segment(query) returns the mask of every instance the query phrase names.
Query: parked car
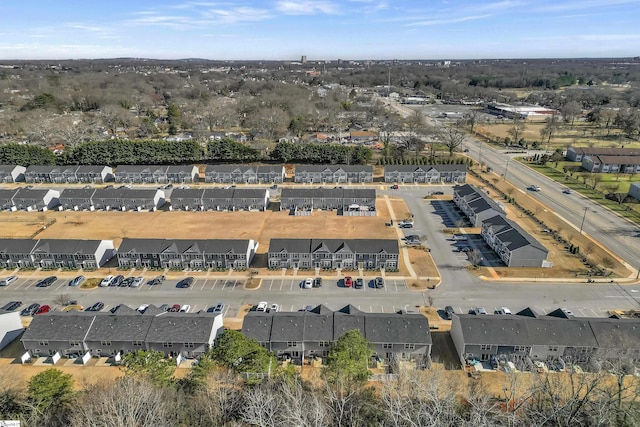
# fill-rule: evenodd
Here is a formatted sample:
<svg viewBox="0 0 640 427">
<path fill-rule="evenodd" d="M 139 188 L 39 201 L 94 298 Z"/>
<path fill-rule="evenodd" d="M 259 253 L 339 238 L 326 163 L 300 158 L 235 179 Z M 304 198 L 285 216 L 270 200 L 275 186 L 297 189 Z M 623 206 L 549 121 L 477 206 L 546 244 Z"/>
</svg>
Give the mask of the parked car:
<svg viewBox="0 0 640 427">
<path fill-rule="evenodd" d="M 278 312 L 279 310 L 279 305 L 275 303 L 274 302 L 271 306 L 269 311 L 272 312 Z"/>
<path fill-rule="evenodd" d="M 391 189 L 395 190 L 399 189 L 399 186 L 396 184 L 395 184 L 391 186 Z"/>
<path fill-rule="evenodd" d="M 224 303 L 217 303 L 213 308 L 213 312 L 220 313 L 218 312 L 223 312 L 225 307 Z"/>
<path fill-rule="evenodd" d="M 189 288 L 193 283 L 194 282 L 194 278 L 192 277 L 186 277 L 177 283 L 176 287 L 179 288 Z"/>
<path fill-rule="evenodd" d="M 316 277 L 314 280 L 313 287 L 316 288 L 322 287 L 322 277 Z"/>
<path fill-rule="evenodd" d="M 104 303 L 102 302 L 96 302 L 91 306 L 86 309 L 86 311 L 101 311 L 104 307 Z"/>
<path fill-rule="evenodd" d="M 266 311 L 268 307 L 268 303 L 263 301 L 264 302 L 259 302 L 257 306 L 256 307 L 256 311 L 263 312 L 265 312 Z"/>
<path fill-rule="evenodd" d="M 105 287 L 110 286 L 111 282 L 113 281 L 114 277 L 113 275 L 109 275 L 102 279 L 102 280 L 99 285 L 101 287 Z"/>
<path fill-rule="evenodd" d="M 141 312 L 139 313 L 144 313 L 144 312 L 149 306 L 149 304 L 143 304 L 141 305 L 137 308 L 137 311 Z"/>
<path fill-rule="evenodd" d="M 35 315 L 47 313 L 49 312 L 51 308 L 50 306 L 45 304 L 45 305 L 40 306 L 36 312 L 33 314 Z"/>
<path fill-rule="evenodd" d="M 2 306 L 2 310 L 9 311 L 14 311 L 19 308 L 22 304 L 22 302 L 20 301 L 12 301 L 8 303 L 3 307 Z"/>
<path fill-rule="evenodd" d="M 506 315 L 511 315 L 512 313 L 512 311 L 507 307 L 501 307 L 501 308 L 497 310 L 497 314 Z"/>
<path fill-rule="evenodd" d="M 444 192 L 442 191 L 435 191 L 431 194 L 436 195 L 444 195 Z"/>
<path fill-rule="evenodd" d="M 124 279 L 124 276 L 122 275 L 118 275 L 113 278 L 114 279 L 110 282 L 109 286 L 119 286 Z"/>
<path fill-rule="evenodd" d="M 0 280 L 0 286 L 7 286 L 16 281 L 19 278 L 16 276 L 10 276 Z"/>
<path fill-rule="evenodd" d="M 357 289 L 362 289 L 364 286 L 364 282 L 362 278 L 360 277 L 358 277 L 355 282 L 354 288 L 355 287 Z"/>
<path fill-rule="evenodd" d="M 570 310 L 566 308 L 561 308 L 561 309 L 567 317 L 574 317 L 574 313 Z"/>
<path fill-rule="evenodd" d="M 133 283 L 134 279 L 133 277 L 127 277 L 122 282 L 121 281 L 119 286 L 122 287 L 129 287 Z"/>
<path fill-rule="evenodd" d="M 150 285 L 158 285 L 163 283 L 166 278 L 164 275 L 161 275 L 147 282 Z"/>
<path fill-rule="evenodd" d="M 172 312 L 179 312 L 181 307 L 181 305 L 179 304 L 175 304 L 167 311 Z"/>
<path fill-rule="evenodd" d="M 57 277 L 55 276 L 50 276 L 42 280 L 36 284 L 36 287 L 47 287 L 52 285 L 57 279 Z"/>
<path fill-rule="evenodd" d="M 305 289 L 309 289 L 313 287 L 314 282 L 312 278 L 306 278 L 303 283 L 303 288 Z"/>
<path fill-rule="evenodd" d="M 399 226 L 401 228 L 408 229 L 413 228 L 413 224 L 411 223 L 400 223 Z"/>
<path fill-rule="evenodd" d="M 21 316 L 31 316 L 35 314 L 40 307 L 40 304 L 35 303 L 34 302 L 20 312 Z"/>
<path fill-rule="evenodd" d="M 382 277 L 376 277 L 374 283 L 375 288 L 384 288 L 385 284 L 384 278 Z"/>
<path fill-rule="evenodd" d="M 475 309 L 475 313 L 477 314 L 484 315 L 488 314 L 485 308 L 483 307 L 476 307 Z"/>
<path fill-rule="evenodd" d="M 140 276 L 136 276 L 138 277 L 132 278 L 132 283 L 128 286 L 132 287 L 136 287 L 140 286 L 143 282 L 144 281 L 144 277 Z"/>
<path fill-rule="evenodd" d="M 345 276 L 344 279 L 344 287 L 352 287 L 353 283 L 352 277 L 350 276 Z"/>
<path fill-rule="evenodd" d="M 71 286 L 78 286 L 84 282 L 85 281 L 85 277 L 81 275 L 79 276 L 78 276 L 69 281 L 68 285 Z"/>
<path fill-rule="evenodd" d="M 445 315 L 447 320 L 451 320 L 454 313 L 454 310 L 452 306 L 446 306 L 444 312 L 445 310 Z"/>
<path fill-rule="evenodd" d="M 467 240 L 467 236 L 462 234 L 454 234 L 451 239 L 451 240 L 456 241 L 465 241 Z"/>
</svg>

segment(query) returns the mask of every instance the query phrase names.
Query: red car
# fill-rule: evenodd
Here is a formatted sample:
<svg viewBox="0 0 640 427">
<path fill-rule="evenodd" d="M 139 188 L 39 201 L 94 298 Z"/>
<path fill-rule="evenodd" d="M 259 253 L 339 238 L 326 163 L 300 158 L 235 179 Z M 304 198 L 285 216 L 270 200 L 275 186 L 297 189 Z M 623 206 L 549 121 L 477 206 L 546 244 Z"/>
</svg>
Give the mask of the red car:
<svg viewBox="0 0 640 427">
<path fill-rule="evenodd" d="M 345 276 L 344 281 L 344 286 L 347 287 L 352 287 L 353 283 L 352 277 L 350 276 Z"/>
<path fill-rule="evenodd" d="M 46 305 L 42 305 L 35 313 L 35 315 L 47 313 L 50 311 L 50 306 L 45 304 Z"/>
<path fill-rule="evenodd" d="M 399 189 L 399 186 L 396 184 L 392 185 L 391 188 L 395 190 Z"/>
<path fill-rule="evenodd" d="M 181 305 L 179 304 L 175 304 L 167 311 L 172 312 L 179 312 L 181 307 Z"/>
</svg>

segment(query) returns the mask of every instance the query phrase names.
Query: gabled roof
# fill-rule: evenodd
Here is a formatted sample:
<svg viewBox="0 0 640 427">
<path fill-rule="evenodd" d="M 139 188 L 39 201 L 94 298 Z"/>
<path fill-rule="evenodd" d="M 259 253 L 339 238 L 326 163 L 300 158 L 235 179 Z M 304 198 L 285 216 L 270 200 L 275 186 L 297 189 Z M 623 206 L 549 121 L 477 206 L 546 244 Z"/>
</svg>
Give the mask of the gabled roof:
<svg viewBox="0 0 640 427">
<path fill-rule="evenodd" d="M 138 253 L 152 253 L 150 254 L 172 253 L 183 254 L 188 252 L 202 254 L 211 254 L 234 253 L 245 254 L 249 249 L 250 240 L 246 239 L 178 239 L 173 240 L 169 239 L 138 239 L 124 238 L 118 250 L 119 255 L 131 252 Z"/>
<path fill-rule="evenodd" d="M 270 240 L 269 245 L 269 252 L 274 253 L 279 253 L 283 252 L 292 253 L 310 253 L 311 249 L 311 239 L 297 239 L 279 238 L 275 238 Z"/>
<path fill-rule="evenodd" d="M 264 199 L 266 196 L 268 190 L 264 189 L 256 188 L 235 188 L 233 192 L 233 198 L 235 199 L 239 198 L 248 199 Z"/>
<path fill-rule="evenodd" d="M 150 317 L 143 316 L 137 311 L 131 314 L 125 314 L 120 308 L 116 314 L 109 314 L 97 315 L 86 337 L 86 341 L 144 341 L 146 337 L 153 319 Z"/>
<path fill-rule="evenodd" d="M 202 199 L 206 189 L 183 189 L 177 188 L 172 190 L 171 195 L 171 200 L 184 199 Z"/>
<path fill-rule="evenodd" d="M 0 165 L 0 174 L 10 174 L 17 168 L 22 166 L 16 165 Z"/>
<path fill-rule="evenodd" d="M 424 316 L 420 314 L 408 314 L 404 312 L 398 313 L 368 313 L 365 318 L 365 335 L 368 341 L 375 343 L 414 343 L 431 344 L 432 340 L 430 335 L 428 319 Z"/>
<path fill-rule="evenodd" d="M 30 254 L 36 246 L 39 240 L 25 239 L 0 239 L 0 253 L 5 254 Z"/>
<path fill-rule="evenodd" d="M 30 324 L 21 339 L 23 341 L 83 341 L 93 322 L 95 315 L 91 313 L 81 312 L 56 312 L 34 316 Z"/>
<path fill-rule="evenodd" d="M 77 174 L 102 173 L 106 168 L 108 172 L 112 172 L 112 168 L 108 166 L 102 165 L 83 165 L 78 167 L 76 171 Z"/>
<path fill-rule="evenodd" d="M 213 329 L 215 317 L 222 314 L 202 313 L 174 313 L 167 312 L 153 317 L 146 338 L 146 342 L 157 343 L 169 342 L 176 343 L 206 343 L 215 336 Z"/>
<path fill-rule="evenodd" d="M 87 188 L 89 189 L 81 188 L 66 188 L 61 191 L 60 195 L 60 199 L 84 199 L 89 201 L 97 190 L 93 188 Z"/>
<path fill-rule="evenodd" d="M 397 240 L 389 239 L 286 239 L 271 239 L 268 253 L 278 253 L 282 252 L 295 253 L 313 253 L 323 248 L 328 249 L 331 253 L 335 253 L 341 250 L 347 250 L 354 253 L 362 253 L 375 254 L 384 252 L 390 254 L 399 254 L 399 246 Z"/>
<path fill-rule="evenodd" d="M 238 172 L 244 174 L 250 172 L 256 172 L 257 166 L 252 165 L 236 164 L 221 164 L 217 165 L 207 165 L 205 172 L 205 174 L 229 173 Z"/>
<path fill-rule="evenodd" d="M 234 189 L 232 188 L 224 189 L 226 188 L 205 188 L 203 195 L 203 199 L 233 199 Z"/>
<path fill-rule="evenodd" d="M 303 341 L 304 329 L 305 312 L 277 312 L 273 316 L 272 326 L 270 340 L 273 342 Z"/>
<path fill-rule="evenodd" d="M 169 174 L 177 174 L 181 173 L 188 174 L 192 174 L 195 168 L 196 174 L 198 170 L 195 165 L 169 165 L 166 169 L 166 173 Z"/>
<path fill-rule="evenodd" d="M 0 200 L 5 200 L 10 201 L 15 195 L 18 191 L 18 189 L 0 189 Z"/>
<path fill-rule="evenodd" d="M 25 174 L 33 173 L 40 174 L 48 174 L 52 172 L 53 171 L 58 169 L 58 167 L 54 165 L 31 165 L 26 168 Z"/>
<path fill-rule="evenodd" d="M 54 191 L 50 189 L 36 189 L 32 188 L 20 187 L 14 196 L 14 198 L 33 199 L 33 198 L 40 199 L 44 198 L 48 193 Z"/>
<path fill-rule="evenodd" d="M 620 319 L 598 318 L 590 318 L 589 323 L 600 348 L 601 347 L 616 349 L 629 349 L 640 350 L 640 320 L 636 319 Z"/>
<path fill-rule="evenodd" d="M 265 312 L 250 312 L 244 317 L 242 327 L 242 333 L 246 336 L 254 339 L 260 342 L 269 342 L 270 340 L 273 320 L 273 315 Z"/>
<path fill-rule="evenodd" d="M 102 241 L 103 240 L 86 240 L 64 239 L 39 239 L 33 250 L 34 253 L 57 254 L 82 254 L 86 255 L 95 254 Z"/>
</svg>

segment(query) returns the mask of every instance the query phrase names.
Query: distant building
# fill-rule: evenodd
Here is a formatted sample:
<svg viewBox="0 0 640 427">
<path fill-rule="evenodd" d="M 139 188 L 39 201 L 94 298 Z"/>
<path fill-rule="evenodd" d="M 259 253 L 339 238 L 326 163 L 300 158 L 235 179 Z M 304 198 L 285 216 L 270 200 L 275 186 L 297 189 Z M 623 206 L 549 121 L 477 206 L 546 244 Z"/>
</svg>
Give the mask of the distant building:
<svg viewBox="0 0 640 427">
<path fill-rule="evenodd" d="M 26 169 L 25 167 L 16 165 L 0 165 L 0 182 L 7 183 L 11 183 L 24 181 L 25 179 L 24 172 L 25 174 Z"/>
<path fill-rule="evenodd" d="M 466 182 L 467 168 L 465 164 L 435 164 L 433 165 L 386 165 L 384 171 L 385 182 L 390 183 L 461 183 Z"/>
</svg>

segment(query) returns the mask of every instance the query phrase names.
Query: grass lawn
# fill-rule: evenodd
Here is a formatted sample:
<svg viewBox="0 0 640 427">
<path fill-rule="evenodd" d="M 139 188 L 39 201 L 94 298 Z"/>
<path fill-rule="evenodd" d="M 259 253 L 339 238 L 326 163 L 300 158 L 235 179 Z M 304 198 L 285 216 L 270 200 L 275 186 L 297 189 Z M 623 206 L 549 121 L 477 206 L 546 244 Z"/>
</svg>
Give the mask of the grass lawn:
<svg viewBox="0 0 640 427">
<path fill-rule="evenodd" d="M 566 175 L 563 171 L 564 166 L 570 167 L 579 164 L 575 162 L 558 162 L 557 169 L 552 161 L 546 165 L 529 164 L 520 159 L 523 164 L 527 164 L 531 168 L 589 198 L 639 225 L 640 225 L 640 204 L 636 203 L 625 203 L 621 204 L 614 200 L 606 199 L 605 195 L 609 186 L 617 187 L 613 193 L 628 193 L 629 187 L 632 182 L 640 181 L 640 176 L 635 177 L 629 174 L 591 174 L 587 172 L 578 172 L 573 174 L 573 176 Z M 586 185 L 580 177 L 587 176 L 592 176 L 597 175 L 600 180 L 596 185 L 594 190 L 593 185 L 587 178 Z"/>
</svg>

